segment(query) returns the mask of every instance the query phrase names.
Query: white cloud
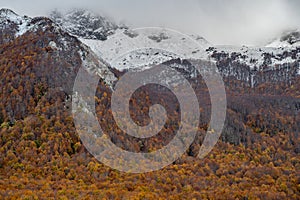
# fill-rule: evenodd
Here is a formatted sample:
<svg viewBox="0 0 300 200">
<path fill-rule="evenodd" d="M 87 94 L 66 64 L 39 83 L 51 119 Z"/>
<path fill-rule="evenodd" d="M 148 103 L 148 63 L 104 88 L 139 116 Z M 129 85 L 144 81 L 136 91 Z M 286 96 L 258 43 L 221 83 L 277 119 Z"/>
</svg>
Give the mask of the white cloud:
<svg viewBox="0 0 300 200">
<path fill-rule="evenodd" d="M 44 15 L 55 8 L 64 9 L 69 9 L 77 7 L 88 8 L 99 13 L 103 13 L 112 17 L 119 21 L 126 21 L 137 27 L 146 26 L 164 26 L 188 33 L 195 33 L 201 35 L 211 42 L 217 44 L 247 44 L 253 45 L 270 39 L 276 36 L 281 32 L 287 29 L 295 27 L 296 28 L 300 27 L 300 15 L 298 11 L 300 7 L 299 1 L 295 0 L 212 0 L 208 1 L 204 0 L 140 0 L 88 0 L 84 1 L 80 0 L 53 0 L 49 1 L 31 0 L 2 0 L 0 6 L 10 8 L 21 14 L 26 14 L 31 16 Z"/>
</svg>

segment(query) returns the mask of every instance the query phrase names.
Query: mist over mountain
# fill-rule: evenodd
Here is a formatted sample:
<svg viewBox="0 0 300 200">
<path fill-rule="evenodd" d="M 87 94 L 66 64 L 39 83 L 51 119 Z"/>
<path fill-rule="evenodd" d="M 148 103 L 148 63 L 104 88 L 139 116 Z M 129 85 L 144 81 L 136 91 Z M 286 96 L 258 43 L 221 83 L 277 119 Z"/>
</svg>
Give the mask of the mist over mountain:
<svg viewBox="0 0 300 200">
<path fill-rule="evenodd" d="M 267 0 L 242 1 L 236 0 L 232 0 L 224 2 L 217 0 L 208 1 L 202 0 L 191 0 L 187 2 L 183 2 L 179 0 L 167 0 L 162 2 L 158 0 L 145 1 L 133 0 L 126 0 L 122 1 L 114 0 L 103 0 L 99 1 L 91 0 L 84 1 L 72 0 L 61 1 L 57 0 L 40 2 L 35 0 L 30 0 L 25 4 L 20 0 L 11 1 L 9 0 L 3 0 L 0 6 L 11 8 L 21 14 L 25 14 L 31 16 L 44 16 L 56 8 L 65 11 L 75 8 L 87 9 L 91 10 L 95 13 L 113 17 L 118 23 L 124 21 L 135 27 L 161 26 L 192 34 L 201 35 L 214 44 L 221 45 L 260 45 L 265 43 L 285 31 L 300 27 L 299 2 L 296 0 L 289 0 L 285 1 L 279 0 L 275 0 L 271 3 Z"/>
<path fill-rule="evenodd" d="M 178 59 L 178 56 L 171 53 L 161 52 L 158 50 L 149 50 L 146 52 L 137 52 L 129 57 L 125 57 L 116 62 L 115 58 L 125 53 L 130 49 L 140 49 L 146 40 L 149 46 L 158 48 L 162 45 L 174 44 L 183 39 L 176 36 L 167 35 L 166 33 L 147 30 L 143 31 L 135 30 L 128 25 L 124 24 L 120 27 L 116 22 L 110 21 L 102 16 L 93 14 L 91 11 L 81 10 L 82 11 L 74 10 L 63 14 L 55 11 L 50 14 L 51 18 L 70 33 L 79 37 L 79 39 L 93 50 L 99 58 L 104 59 L 114 68 L 122 71 L 130 69 L 147 69 L 150 64 L 159 64 L 174 59 Z M 257 47 L 214 45 L 199 35 L 189 35 L 198 42 L 200 46 L 194 49 L 189 49 L 189 47 L 182 47 L 182 52 L 186 56 L 180 59 L 211 59 L 217 61 L 219 69 L 224 77 L 233 76 L 239 80 L 243 81 L 251 87 L 256 86 L 262 83 L 279 81 L 287 83 L 291 81 L 300 74 L 299 57 L 300 43 L 298 43 L 298 31 L 294 31 L 278 35 L 274 41 L 264 46 Z M 259 72 L 268 71 L 268 75 Z M 282 74 L 283 69 L 286 69 L 286 73 Z M 119 41 L 114 43 L 109 41 Z M 177 45 L 183 45 L 184 43 Z"/>
<path fill-rule="evenodd" d="M 186 45 L 187 38 L 159 29 L 136 30 L 128 23 L 120 23 L 101 14 L 81 9 L 77 9 L 61 13 L 56 10 L 47 16 L 41 17 L 22 16 L 9 9 L 0 9 L 0 196 L 4 199 L 123 199 L 293 199 L 300 199 L 300 177 L 299 173 L 300 161 L 300 46 L 298 29 L 280 34 L 268 44 L 255 47 L 247 46 L 217 45 L 204 35 L 192 33 L 185 35 L 197 41 L 198 47 Z M 192 87 L 198 100 L 200 117 L 196 136 L 193 142 L 178 160 L 160 170 L 141 174 L 125 173 L 110 168 L 101 163 L 90 153 L 92 149 L 87 148 L 83 143 L 75 125 L 71 101 L 79 101 L 82 111 L 89 114 L 91 109 L 84 100 L 84 96 L 73 91 L 74 85 L 79 69 L 88 75 L 95 75 L 99 78 L 98 85 L 93 96 L 95 115 L 103 131 L 102 137 L 106 138 L 119 148 L 130 152 L 147 154 L 162 149 L 172 141 L 180 128 L 182 111 L 176 96 L 165 87 L 154 84 L 144 85 L 132 94 L 129 104 L 130 117 L 136 124 L 144 126 L 149 123 L 152 105 L 160 104 L 165 108 L 167 118 L 163 127 L 155 136 L 148 138 L 138 138 L 128 134 L 115 121 L 111 106 L 112 98 L 116 83 L 127 72 L 138 72 L 150 70 L 153 64 L 163 64 L 182 74 Z M 206 134 L 214 134 L 214 130 L 209 130 L 212 108 L 208 87 L 191 60 L 202 60 L 214 62 L 224 81 L 227 99 L 226 116 L 225 125 L 218 143 L 205 158 L 199 159 L 197 155 L 203 145 Z M 181 47 L 181 56 L 159 49 L 160 45 L 171 48 L 173 44 Z M 83 135 L 98 147 L 102 145 L 98 135 Z M 141 49 L 130 54 L 123 54 L 129 49 L 145 45 L 158 48 Z M 180 83 L 181 79 L 177 76 L 165 81 Z M 118 158 L 113 161 L 121 166 L 125 163 Z M 147 163 L 139 163 L 140 169 L 147 168 Z M 201 70 L 209 70 L 211 65 L 203 65 Z M 89 91 L 91 85 L 79 85 Z M 115 61 L 116 54 L 124 55 Z M 87 127 L 88 131 L 93 131 L 94 127 Z M 283 5 L 276 1 L 274 6 Z M 177 91 L 184 96 L 185 91 Z"/>
</svg>

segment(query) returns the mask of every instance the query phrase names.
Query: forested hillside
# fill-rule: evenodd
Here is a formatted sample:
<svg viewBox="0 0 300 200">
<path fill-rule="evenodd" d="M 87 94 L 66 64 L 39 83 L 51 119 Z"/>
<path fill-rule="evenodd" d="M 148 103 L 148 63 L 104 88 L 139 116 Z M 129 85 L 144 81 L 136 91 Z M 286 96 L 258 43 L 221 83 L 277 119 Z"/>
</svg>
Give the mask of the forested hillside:
<svg viewBox="0 0 300 200">
<path fill-rule="evenodd" d="M 211 108 L 207 88 L 200 75 L 191 78 L 186 70 L 181 71 L 186 76 L 193 87 L 199 100 L 201 118 L 196 139 L 185 154 L 171 165 L 159 171 L 140 174 L 123 173 L 105 166 L 95 159 L 83 146 L 74 125 L 71 106 L 71 98 L 74 81 L 78 70 L 84 64 L 83 52 L 86 58 L 93 57 L 92 61 L 97 66 L 97 60 L 89 48 L 47 18 L 39 18 L 27 19 L 34 28 L 19 36 L 15 36 L 17 23 L 1 18 L 0 46 L 0 199 L 246 199 L 300 199 L 300 77 L 292 75 L 289 79 L 267 81 L 263 78 L 253 86 L 233 76 L 223 77 L 226 87 L 228 106 L 225 126 L 219 142 L 204 160 L 196 157 L 209 124 Z M 150 152 L 161 148 L 174 137 L 174 131 L 178 129 L 180 111 L 178 102 L 171 92 L 161 87 L 152 85 L 143 87 L 134 93 L 130 102 L 132 119 L 138 124 L 146 124 L 150 106 L 159 103 L 165 107 L 168 113 L 168 121 L 159 134 L 149 139 L 139 139 L 129 136 L 118 128 L 113 118 L 110 106 L 112 89 L 104 80 L 100 79 L 95 97 L 97 117 L 106 134 L 114 144 L 126 150 L 136 152 Z M 118 78 L 125 72 L 110 67 L 111 73 Z M 226 62 L 231 62 L 225 58 L 217 64 L 225 69 Z M 178 59 L 165 64 L 172 65 L 182 63 Z M 284 70 L 280 74 L 285 74 Z"/>
</svg>

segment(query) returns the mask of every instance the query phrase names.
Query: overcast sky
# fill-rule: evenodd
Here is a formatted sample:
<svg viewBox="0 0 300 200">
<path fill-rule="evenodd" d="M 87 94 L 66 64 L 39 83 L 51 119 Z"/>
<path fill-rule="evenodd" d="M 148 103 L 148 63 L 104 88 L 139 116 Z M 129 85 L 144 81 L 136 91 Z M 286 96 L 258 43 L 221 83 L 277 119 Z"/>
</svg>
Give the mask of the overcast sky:
<svg viewBox="0 0 300 200">
<path fill-rule="evenodd" d="M 199 34 L 214 44 L 251 45 L 255 45 L 263 43 L 275 37 L 283 31 L 300 27 L 300 1 L 296 0 L 196 0 L 49 0 L 45 1 L 41 0 L 0 0 L 0 6 L 12 9 L 19 14 L 32 16 L 45 15 L 55 8 L 61 9 L 82 8 L 87 8 L 110 17 L 118 21 L 124 21 L 136 27 L 151 26 L 163 26 L 187 33 Z"/>
</svg>

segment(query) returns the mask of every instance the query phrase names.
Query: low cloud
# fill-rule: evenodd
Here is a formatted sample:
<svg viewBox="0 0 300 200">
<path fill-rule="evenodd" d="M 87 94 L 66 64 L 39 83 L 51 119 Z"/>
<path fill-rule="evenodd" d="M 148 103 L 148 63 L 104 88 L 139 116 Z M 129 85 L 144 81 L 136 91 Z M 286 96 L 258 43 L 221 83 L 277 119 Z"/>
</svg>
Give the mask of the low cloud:
<svg viewBox="0 0 300 200">
<path fill-rule="evenodd" d="M 150 26 L 163 26 L 181 31 L 187 33 L 197 34 L 202 36 L 212 43 L 217 44 L 248 45 L 256 45 L 264 43 L 279 35 L 282 32 L 286 30 L 300 27 L 300 13 L 299 15 L 300 2 L 296 0 L 230 0 L 213 0 L 209 1 L 201 0 L 188 0 L 184 1 L 180 0 L 148 0 L 89 0 L 85 1 L 79 0 L 67 0 L 63 1 L 59 0 L 44 1 L 34 0 L 2 0 L 0 6 L 10 8 L 23 15 L 35 16 L 46 15 L 52 10 L 56 8 L 64 10 L 68 10 L 74 8 L 81 8 L 90 9 L 97 13 L 106 15 L 120 22 L 122 21 L 130 24 L 135 27 Z"/>
</svg>

